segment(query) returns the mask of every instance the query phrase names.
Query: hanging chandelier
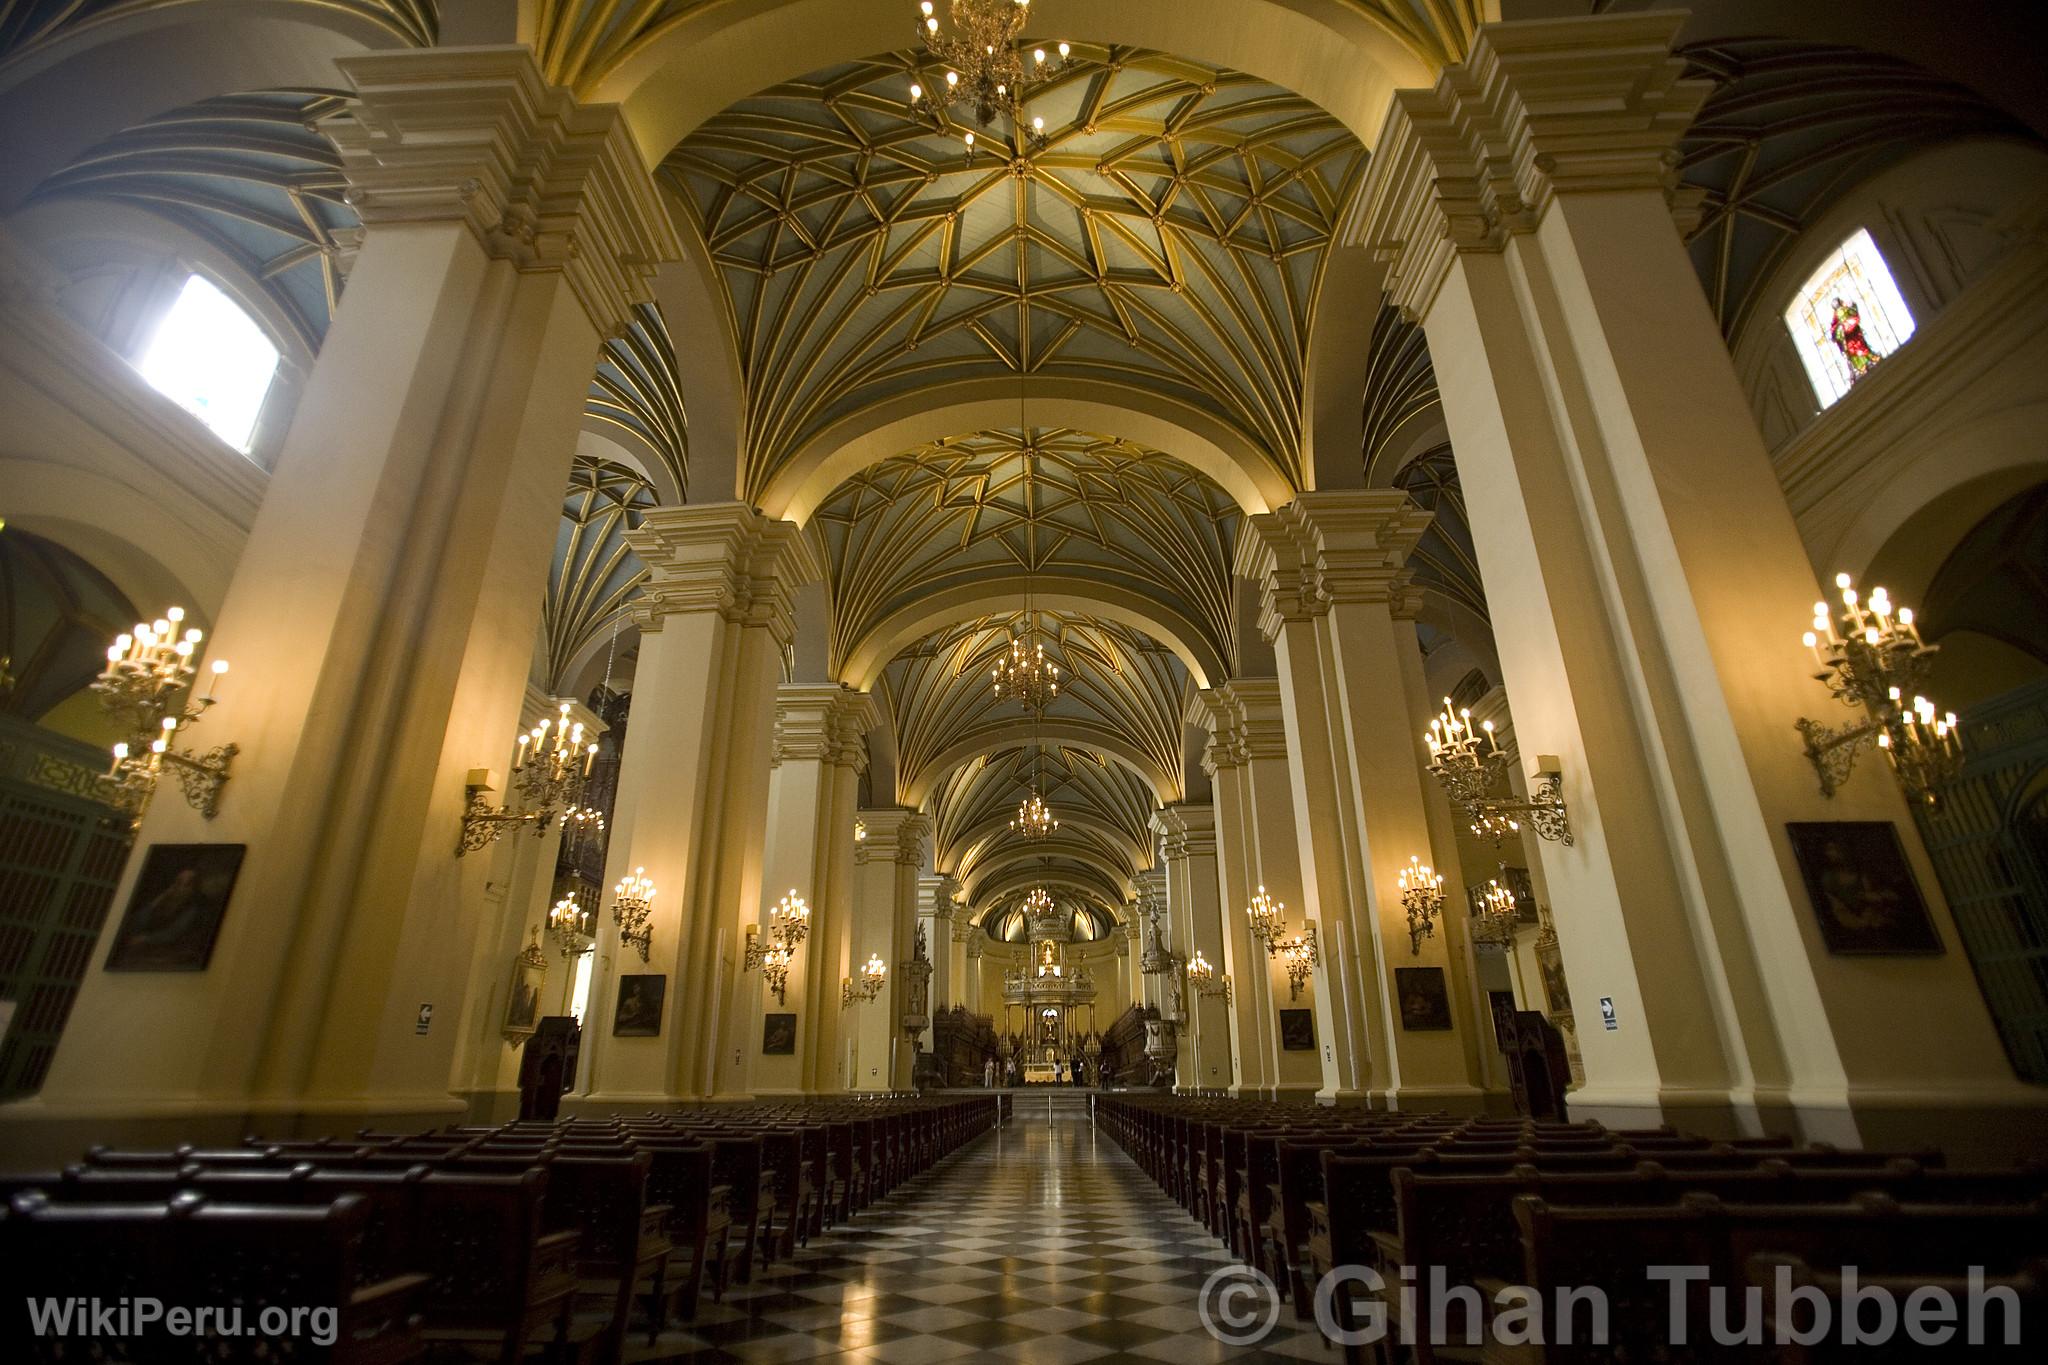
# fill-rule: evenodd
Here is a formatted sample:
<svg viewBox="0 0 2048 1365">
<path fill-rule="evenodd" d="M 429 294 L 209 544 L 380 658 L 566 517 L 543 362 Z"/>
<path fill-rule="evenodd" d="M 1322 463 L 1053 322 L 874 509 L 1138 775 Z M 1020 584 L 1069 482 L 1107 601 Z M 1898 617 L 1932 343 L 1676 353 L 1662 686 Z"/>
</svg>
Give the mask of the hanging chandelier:
<svg viewBox="0 0 2048 1365">
<path fill-rule="evenodd" d="M 1027 798 L 1020 803 L 1017 814 L 1011 822 L 1012 832 L 1028 839 L 1045 840 L 1058 830 L 1059 823 L 1050 806 L 1042 797 L 1034 786 Z"/>
<path fill-rule="evenodd" d="M 1067 926 L 1054 898 L 1045 887 L 1036 887 L 1026 897 L 1022 906 L 1027 922 L 1027 933 L 1030 940 L 1039 941 L 1058 939 L 1065 936 Z"/>
<path fill-rule="evenodd" d="M 1505 949 L 1512 946 L 1516 937 L 1518 906 L 1514 892 L 1496 879 L 1490 879 L 1484 888 L 1477 891 L 1472 898 L 1474 906 L 1471 935 L 1475 944 L 1497 946 Z"/>
<path fill-rule="evenodd" d="M 1041 711 L 1057 698 L 1060 669 L 1049 660 L 1042 641 L 1034 640 L 1027 644 L 1023 634 L 1012 638 L 1004 655 L 991 670 L 994 695 L 999 700 L 1011 700 L 1034 712 Z M 1030 618 L 1027 606 L 1026 631 L 1030 630 Z"/>
<path fill-rule="evenodd" d="M 1813 628 L 1801 637 L 1818 664 L 1817 677 L 1843 705 L 1863 708 L 1866 718 L 1849 726 L 1831 727 L 1804 717 L 1797 722 L 1807 757 L 1818 774 L 1823 795 L 1831 797 L 1847 779 L 1859 750 L 1871 742 L 1884 751 L 1906 793 L 1933 805 L 1940 786 L 1956 777 L 1963 761 L 1956 715 L 1938 712 L 1933 702 L 1917 694 L 1938 647 L 1923 642 L 1909 607 L 1895 607 L 1883 586 L 1873 588 L 1867 600 L 1861 598 L 1846 572 L 1835 579 L 1843 604 L 1838 623 L 1825 601 L 1815 602 Z"/>
<path fill-rule="evenodd" d="M 1030 15 L 1030 0 L 948 0 L 946 18 L 942 21 L 933 0 L 920 0 L 917 36 L 922 53 L 947 67 L 942 82 L 928 90 L 920 80 L 910 85 L 911 107 L 916 114 L 943 124 L 946 112 L 957 105 L 970 110 L 975 123 L 985 131 L 1004 118 L 1010 122 L 1021 146 L 1042 147 L 1046 140 L 1043 117 L 1024 118 L 1023 105 L 1031 88 L 1063 68 L 1071 55 L 1070 44 L 1061 41 L 1051 48 L 1024 45 L 1022 34 Z M 962 136 L 971 153 L 978 145 L 971 129 Z"/>
</svg>

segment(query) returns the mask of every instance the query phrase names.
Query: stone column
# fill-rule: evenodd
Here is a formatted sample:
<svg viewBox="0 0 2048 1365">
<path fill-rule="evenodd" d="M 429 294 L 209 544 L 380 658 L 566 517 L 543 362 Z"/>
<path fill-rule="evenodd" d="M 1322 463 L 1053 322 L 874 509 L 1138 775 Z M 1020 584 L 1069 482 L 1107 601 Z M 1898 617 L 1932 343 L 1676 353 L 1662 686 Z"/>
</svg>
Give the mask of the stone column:
<svg viewBox="0 0 2048 1365">
<path fill-rule="evenodd" d="M 758 971 L 741 997 L 752 1009 L 738 1024 L 739 1040 L 754 1060 L 749 1090 L 754 1093 L 819 1094 L 845 1091 L 838 986 L 845 969 L 853 917 L 854 837 L 859 777 L 868 760 L 864 737 L 878 716 L 872 697 L 836 685 L 782 684 L 778 689 L 762 891 L 754 921 L 768 943 L 768 910 L 792 889 L 811 906 L 810 932 L 791 963 L 784 1001 L 777 1001 Z M 762 1050 L 763 1013 L 796 1013 L 794 1056 L 767 1056 Z"/>
<path fill-rule="evenodd" d="M 1200 696 L 1211 739 L 1203 758 L 1213 783 L 1225 960 L 1235 988 L 1230 1016 L 1240 1095 L 1266 1095 L 1317 1090 L 1325 1059 L 1335 1051 L 1327 1024 L 1319 1018 L 1314 1052 L 1286 1051 L 1281 1047 L 1279 1009 L 1315 1009 L 1318 982 L 1311 980 L 1298 998 L 1291 995 L 1284 970 L 1250 931 L 1246 910 L 1260 886 L 1287 905 L 1292 925 L 1300 926 L 1303 902 L 1290 775 L 1279 685 L 1275 679 L 1240 678 Z"/>
<path fill-rule="evenodd" d="M 985 1004 L 982 990 L 983 958 L 986 936 L 970 924 L 968 937 L 964 945 L 964 1002 L 971 1015 L 992 1012 Z M 1001 1020 L 997 1019 L 998 1033 Z"/>
<path fill-rule="evenodd" d="M 1151 826 L 1159 840 L 1166 878 L 1166 894 L 1175 950 L 1191 962 L 1199 950 L 1219 978 L 1226 974 L 1214 807 L 1207 803 L 1176 803 L 1156 812 Z M 1219 1091 L 1235 1085 L 1229 1009 L 1220 995 L 1201 995 L 1183 971 L 1180 983 L 1187 1018 L 1177 1070 L 1182 1086 Z"/>
<path fill-rule="evenodd" d="M 600 918 L 600 945 L 614 954 L 611 970 L 592 987 L 595 1030 L 590 1099 L 596 1104 L 623 1104 L 744 1092 L 745 1058 L 758 1041 L 738 1036 L 741 1021 L 755 1019 L 754 988 L 738 991 L 744 924 L 757 920 L 763 903 L 762 865 L 783 653 L 793 634 L 793 593 L 819 574 L 810 550 L 793 523 L 769 520 L 739 503 L 651 510 L 627 539 L 651 573 L 634 613 L 643 637 L 635 676 L 633 720 L 625 739 L 606 870 L 607 889 L 640 866 L 657 886 L 649 960 L 621 947 L 609 900 Z M 662 1032 L 656 1037 L 614 1038 L 609 1027 L 620 975 L 653 974 L 667 976 Z"/>
<path fill-rule="evenodd" d="M 1322 933 L 1319 999 L 1327 1002 L 1336 1053 L 1324 1076 L 1324 1096 L 1342 1100 L 1363 1089 L 1376 1108 L 1475 1110 L 1481 1105 L 1470 968 L 1465 952 L 1463 883 L 1448 822 L 1433 830 L 1427 806 L 1438 794 L 1423 769 L 1421 729 L 1413 714 L 1422 675 L 1412 616 L 1419 597 L 1404 566 L 1429 517 L 1397 489 L 1307 493 L 1275 513 L 1254 516 L 1240 545 L 1239 566 L 1261 589 L 1262 624 L 1279 657 L 1291 752 L 1315 755 L 1295 765 L 1296 826 L 1305 867 L 1315 870 L 1308 894 Z M 1427 938 L 1413 939 L 1397 882 L 1413 856 L 1441 872 L 1445 907 Z M 1413 1027 L 1402 1011 L 1401 970 L 1439 973 L 1450 1009 L 1450 1028 Z"/>
<path fill-rule="evenodd" d="M 212 1115 L 233 1134 L 315 1112 L 327 1126 L 446 1120 L 461 1109 L 451 1095 L 459 1018 L 483 905 L 484 860 L 454 856 L 469 770 L 500 762 L 519 715 L 560 503 L 600 335 L 623 323 L 656 263 L 681 254 L 660 198 L 617 109 L 586 107 L 545 84 L 531 55 L 518 47 L 363 54 L 336 59 L 358 100 L 328 124 L 367 237 L 279 455 L 207 649 L 235 665 L 200 742 L 240 746 L 216 820 L 203 819 L 171 790 L 155 802 L 138 843 L 238 843 L 249 849 L 205 973 L 90 972 L 39 1100 L 10 1118 L 81 1120 L 149 1111 L 186 1136 L 202 1136 Z M 135 860 L 113 900 L 125 905 L 143 860 Z"/>
<path fill-rule="evenodd" d="M 1684 16 L 1660 12 L 1488 26 L 1433 89 L 1399 92 L 1348 235 L 1387 261 L 1392 300 L 1427 329 L 1523 753 L 1558 757 L 1575 843 L 1541 845 L 1572 997 L 1587 1016 L 1609 999 L 1616 1026 L 1580 1032 L 1588 1083 L 1572 1097 L 1574 1116 L 1729 1130 L 1793 1126 L 1812 1137 L 1885 1143 L 1933 1139 L 1967 1114 L 1985 1130 L 2040 1132 L 2048 1093 L 2014 1081 L 1900 796 L 1883 762 L 1872 756 L 1834 800 L 1822 798 L 1792 727 L 1798 717 L 1837 715 L 1798 641 L 1818 592 L 1798 531 L 1669 211 L 1678 143 L 1708 92 L 1668 50 Z M 1884 820 L 1900 832 L 1947 955 L 1880 964 L 1828 955 L 1799 878 L 1788 821 Z"/>
<path fill-rule="evenodd" d="M 933 874 L 920 874 L 917 894 L 921 920 L 925 923 L 928 945 L 928 953 L 933 966 L 930 988 L 930 1000 L 933 1012 L 956 1003 L 956 978 L 953 970 L 955 910 L 947 884 L 952 879 Z"/>
<path fill-rule="evenodd" d="M 1144 975 L 1142 971 L 1142 929 L 1135 901 L 1126 901 L 1125 906 L 1126 919 L 1118 927 L 1125 943 L 1120 963 L 1125 975 L 1125 988 L 1129 1004 L 1140 1005 L 1144 1000 Z"/>
<path fill-rule="evenodd" d="M 875 1000 L 850 1004 L 842 1033 L 855 1039 L 852 1088 L 868 1091 L 909 1087 L 914 1054 L 900 1024 L 909 996 L 902 964 L 911 958 L 918 906 L 918 874 L 925 861 L 926 816 L 901 807 L 860 811 L 868 835 L 855 850 L 854 931 L 845 975 L 858 983 L 861 966 L 873 952 L 888 966 L 884 987 Z"/>
</svg>

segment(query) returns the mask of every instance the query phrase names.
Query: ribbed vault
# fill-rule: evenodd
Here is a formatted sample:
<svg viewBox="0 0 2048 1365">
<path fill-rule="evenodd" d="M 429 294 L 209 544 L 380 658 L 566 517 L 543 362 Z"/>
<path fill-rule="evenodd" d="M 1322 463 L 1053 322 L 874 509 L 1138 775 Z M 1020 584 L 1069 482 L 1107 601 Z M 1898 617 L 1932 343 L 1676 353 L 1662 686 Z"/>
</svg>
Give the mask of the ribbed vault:
<svg viewBox="0 0 2048 1365">
<path fill-rule="evenodd" d="M 759 93 L 704 124 L 671 153 L 660 172 L 696 220 L 716 263 L 740 346 L 748 393 L 747 488 L 757 493 L 796 448 L 836 418 L 900 394 L 991 375 L 1072 376 L 1140 385 L 1193 406 L 1268 451 L 1297 487 L 1303 365 L 1315 288 L 1335 220 L 1364 163 L 1364 149 L 1337 121 L 1301 97 L 1251 77 L 1148 51 L 1094 48 L 1033 100 L 1051 142 L 1028 160 L 990 151 L 971 158 L 956 128 L 913 119 L 904 100 L 912 79 L 937 80 L 909 52 L 831 68 Z"/>
<path fill-rule="evenodd" d="M 637 526 L 643 513 L 657 504 L 653 488 L 639 473 L 615 463 L 579 456 L 574 461 L 550 573 L 542 625 L 547 647 L 548 691 L 557 694 L 572 681 L 569 676 L 577 659 L 614 628 L 640 591 L 648 571 L 625 543 L 623 532 Z"/>
</svg>

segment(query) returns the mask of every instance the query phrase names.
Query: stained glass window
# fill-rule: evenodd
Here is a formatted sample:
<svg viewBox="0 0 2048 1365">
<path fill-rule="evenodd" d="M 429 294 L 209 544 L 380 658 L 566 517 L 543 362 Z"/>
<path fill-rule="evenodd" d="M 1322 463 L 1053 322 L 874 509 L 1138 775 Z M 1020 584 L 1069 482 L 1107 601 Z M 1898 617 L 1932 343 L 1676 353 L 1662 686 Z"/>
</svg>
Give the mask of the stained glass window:
<svg viewBox="0 0 2048 1365">
<path fill-rule="evenodd" d="M 1785 319 L 1822 409 L 1830 407 L 1913 334 L 1915 324 L 1892 275 L 1866 229 L 1859 229 L 1821 262 L 1786 310 Z"/>
<path fill-rule="evenodd" d="M 197 274 L 188 278 L 136 365 L 147 382 L 209 426 L 220 438 L 246 454 L 249 450 L 256 422 L 277 369 L 280 354 L 253 319 L 215 285 Z"/>
</svg>

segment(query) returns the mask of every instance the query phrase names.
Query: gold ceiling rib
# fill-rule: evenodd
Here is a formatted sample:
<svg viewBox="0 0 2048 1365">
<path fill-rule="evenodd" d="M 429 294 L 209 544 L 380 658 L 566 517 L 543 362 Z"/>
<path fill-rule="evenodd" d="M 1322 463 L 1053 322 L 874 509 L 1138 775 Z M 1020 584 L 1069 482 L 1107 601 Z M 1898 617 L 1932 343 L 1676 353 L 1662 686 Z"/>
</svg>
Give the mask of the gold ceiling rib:
<svg viewBox="0 0 2048 1365">
<path fill-rule="evenodd" d="M 56 40 L 69 38 L 96 26 L 112 24 L 143 14 L 198 3 L 194 0 L 0 0 L 0 67 L 19 60 Z M 325 9 L 355 16 L 387 31 L 403 43 L 421 47 L 434 45 L 439 35 L 436 0 L 294 0 L 309 10 Z"/>
<path fill-rule="evenodd" d="M 685 501 L 688 490 L 688 443 L 687 418 L 674 344 L 658 304 L 652 302 L 637 304 L 623 333 L 605 340 L 586 404 L 586 414 L 598 422 L 629 434 L 663 461 Z"/>
<path fill-rule="evenodd" d="M 550 83 L 566 86 L 587 98 L 614 72 L 654 44 L 693 13 L 718 0 L 538 0 L 522 12 L 521 37 L 535 49 Z M 1463 58 L 1483 16 L 1483 0 L 1340 0 L 1380 26 L 1433 69 Z"/>
<path fill-rule="evenodd" d="M 573 464 L 544 606 L 543 629 L 547 644 L 549 692 L 557 693 L 574 682 L 567 674 L 580 654 L 611 631 L 640 592 L 648 572 L 624 541 L 623 532 L 639 524 L 640 515 L 657 504 L 653 488 L 638 472 L 613 462 L 577 456 Z"/>
<path fill-rule="evenodd" d="M 332 145 L 308 125 L 344 106 L 348 97 L 331 91 L 266 91 L 212 98 L 151 119 L 98 144 L 38 186 L 35 200 L 84 199 L 124 204 L 162 218 L 205 241 L 245 273 L 248 282 L 264 290 L 308 357 L 317 352 L 343 285 L 342 259 L 358 218 L 343 201 L 344 179 Z"/>
<path fill-rule="evenodd" d="M 909 52 L 832 69 L 762 91 L 707 122 L 670 154 L 659 173 L 696 221 L 713 255 L 741 351 L 748 392 L 747 486 L 758 491 L 800 445 L 839 418 L 896 395 L 955 380 L 1021 373 L 1085 377 L 1143 386 L 1199 408 L 1267 451 L 1298 486 L 1303 375 L 1313 298 L 1336 219 L 1364 164 L 1364 150 L 1338 122 L 1303 98 L 1245 75 L 1136 49 L 1077 49 L 1075 61 L 1033 103 L 1048 118 L 1048 148 L 1025 161 L 970 157 L 953 133 L 912 118 L 902 100 L 917 59 Z"/>
</svg>

